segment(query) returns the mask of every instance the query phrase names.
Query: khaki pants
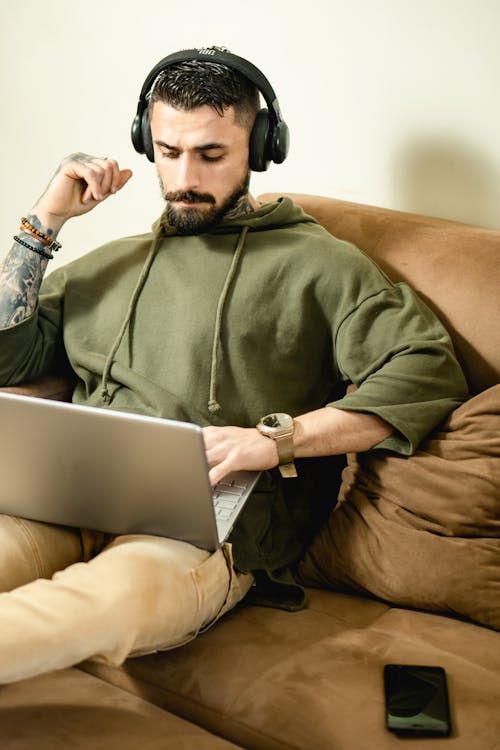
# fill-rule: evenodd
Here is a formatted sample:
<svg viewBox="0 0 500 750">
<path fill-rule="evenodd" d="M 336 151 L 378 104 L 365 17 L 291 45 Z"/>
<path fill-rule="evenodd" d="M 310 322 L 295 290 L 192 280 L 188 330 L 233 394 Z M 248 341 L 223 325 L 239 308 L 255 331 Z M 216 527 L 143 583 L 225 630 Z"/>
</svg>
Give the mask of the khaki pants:
<svg viewBox="0 0 500 750">
<path fill-rule="evenodd" d="M 93 557 L 85 563 L 80 531 L 0 515 L 0 592 L 0 638 L 0 683 L 12 682 L 46 672 L 67 667 L 89 658 L 115 665 L 121 664 L 126 658 L 182 645 L 210 626 L 245 595 L 252 583 L 252 576 L 237 574 L 233 568 L 230 544 L 212 554 L 183 542 L 153 536 L 139 535 L 119 536 L 106 544 L 103 535 L 94 535 Z"/>
</svg>

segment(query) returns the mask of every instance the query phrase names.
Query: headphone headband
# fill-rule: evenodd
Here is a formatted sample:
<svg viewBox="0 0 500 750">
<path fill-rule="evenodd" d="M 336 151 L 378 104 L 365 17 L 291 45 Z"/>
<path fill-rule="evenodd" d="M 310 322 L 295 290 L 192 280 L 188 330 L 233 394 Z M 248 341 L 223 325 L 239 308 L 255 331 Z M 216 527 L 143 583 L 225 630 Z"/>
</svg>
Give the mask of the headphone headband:
<svg viewBox="0 0 500 750">
<path fill-rule="evenodd" d="M 238 72 L 256 86 L 261 93 L 276 123 L 282 121 L 282 117 L 277 97 L 270 83 L 263 73 L 254 65 L 246 59 L 229 52 L 204 48 L 197 48 L 178 51 L 167 56 L 155 65 L 148 75 L 142 87 L 139 102 L 146 101 L 154 83 L 159 74 L 166 68 L 177 63 L 193 61 L 209 62 L 223 65 Z"/>
<path fill-rule="evenodd" d="M 247 60 L 224 50 L 209 48 L 183 50 L 170 54 L 157 63 L 149 73 L 141 89 L 137 110 L 132 126 L 131 136 L 135 150 L 146 155 L 150 161 L 154 161 L 154 151 L 149 122 L 148 103 L 153 85 L 161 72 L 172 65 L 193 60 L 219 64 L 237 72 L 257 87 L 268 107 L 259 110 L 250 136 L 249 153 L 249 167 L 255 171 L 265 171 L 271 161 L 282 163 L 287 156 L 289 143 L 289 130 L 283 119 L 275 92 L 268 80 L 258 68 Z"/>
</svg>

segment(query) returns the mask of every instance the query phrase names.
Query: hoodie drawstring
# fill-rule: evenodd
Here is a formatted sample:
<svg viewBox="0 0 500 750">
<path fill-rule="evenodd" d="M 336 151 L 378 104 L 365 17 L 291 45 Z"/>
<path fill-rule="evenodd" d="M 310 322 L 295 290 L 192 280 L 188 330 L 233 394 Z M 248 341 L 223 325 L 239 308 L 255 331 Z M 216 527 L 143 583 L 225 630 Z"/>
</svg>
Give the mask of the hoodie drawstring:
<svg viewBox="0 0 500 750">
<path fill-rule="evenodd" d="M 214 334 L 212 350 L 208 409 L 213 415 L 222 409 L 216 398 L 216 392 L 218 369 L 218 353 L 220 341 L 224 308 L 228 293 L 235 277 L 244 246 L 249 227 L 244 225 L 239 236 L 231 264 L 224 283 L 217 305 Z M 101 400 L 108 405 L 112 399 L 108 389 L 108 384 L 113 361 L 132 317 L 158 248 L 163 232 L 161 223 L 156 231 L 147 257 L 140 274 L 129 303 L 124 320 L 108 355 L 105 362 L 101 383 Z"/>
<path fill-rule="evenodd" d="M 108 390 L 108 382 L 113 361 L 135 309 L 138 299 L 140 295 L 156 254 L 158 246 L 162 236 L 162 227 L 159 225 L 154 235 L 148 255 L 144 264 L 130 300 L 126 313 L 125 318 L 105 362 L 101 383 L 101 399 L 105 404 L 109 404 L 111 400 L 111 396 Z"/>
<path fill-rule="evenodd" d="M 222 323 L 222 317 L 228 292 L 234 279 L 243 250 L 247 233 L 249 229 L 248 224 L 241 231 L 233 257 L 217 306 L 212 352 L 210 382 L 208 409 L 213 415 L 222 409 L 216 398 L 216 393 L 218 362 L 218 352 Z"/>
</svg>

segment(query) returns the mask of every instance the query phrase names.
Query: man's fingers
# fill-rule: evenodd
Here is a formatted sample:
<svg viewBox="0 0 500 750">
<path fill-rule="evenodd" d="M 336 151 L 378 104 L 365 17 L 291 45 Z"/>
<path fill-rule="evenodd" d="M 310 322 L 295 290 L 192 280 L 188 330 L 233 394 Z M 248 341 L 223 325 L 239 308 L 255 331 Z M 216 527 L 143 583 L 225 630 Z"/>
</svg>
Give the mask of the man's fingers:
<svg viewBox="0 0 500 750">
<path fill-rule="evenodd" d="M 94 200 L 100 201 L 107 197 L 111 194 L 113 182 L 118 180 L 119 171 L 116 162 L 109 161 L 106 159 L 94 158 L 84 166 L 88 169 L 86 180 L 91 190 Z"/>
<path fill-rule="evenodd" d="M 105 157 L 95 157 L 81 153 L 77 153 L 67 158 L 63 163 L 66 174 L 74 179 L 83 180 L 86 184 L 82 197 L 82 202 L 101 201 L 120 190 L 133 174 L 130 169 L 120 170 L 116 160 Z"/>
<path fill-rule="evenodd" d="M 124 170 L 118 170 L 116 176 L 101 179 L 97 176 L 97 181 L 90 182 L 86 191 L 87 195 L 87 200 L 95 200 L 99 202 L 104 200 L 110 196 L 115 194 L 122 189 L 132 176 L 132 171 L 128 169 Z"/>
<path fill-rule="evenodd" d="M 95 195 L 97 200 L 102 200 L 110 195 L 119 191 L 128 181 L 132 175 L 132 171 L 128 169 L 120 170 L 117 162 L 113 160 L 108 160 L 104 161 L 96 160 L 91 165 L 95 172 L 96 176 L 96 191 Z"/>
<path fill-rule="evenodd" d="M 119 182 L 116 188 L 116 190 L 120 190 L 129 180 L 132 176 L 133 172 L 129 169 L 119 170 Z"/>
<path fill-rule="evenodd" d="M 90 187 L 87 183 L 87 185 L 82 195 L 81 199 L 83 204 L 89 203 L 89 202 L 94 200 L 94 198 Z"/>
<path fill-rule="evenodd" d="M 213 487 L 225 476 L 231 472 L 231 468 L 228 462 L 224 462 L 212 468 L 209 472 L 209 480 L 212 487 Z"/>
<path fill-rule="evenodd" d="M 95 158 L 90 163 L 90 167 L 95 171 L 98 185 L 98 189 L 99 199 L 101 200 L 109 195 L 112 191 L 113 182 L 117 182 L 119 173 L 117 162 L 113 160 L 109 160 L 105 157 L 103 158 Z"/>
<path fill-rule="evenodd" d="M 120 190 L 132 176 L 132 171 L 129 169 L 120 170 L 118 163 L 116 160 L 104 157 L 92 159 L 91 166 L 95 165 L 96 168 L 102 170 L 101 186 L 103 197 L 109 194 L 113 194 Z"/>
</svg>

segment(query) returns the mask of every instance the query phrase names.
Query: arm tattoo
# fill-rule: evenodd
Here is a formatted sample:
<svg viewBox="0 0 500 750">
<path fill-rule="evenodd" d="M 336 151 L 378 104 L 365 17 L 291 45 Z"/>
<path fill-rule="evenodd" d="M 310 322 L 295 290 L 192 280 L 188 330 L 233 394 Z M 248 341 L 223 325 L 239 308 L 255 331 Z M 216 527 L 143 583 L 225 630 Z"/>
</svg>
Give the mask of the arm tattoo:
<svg viewBox="0 0 500 750">
<path fill-rule="evenodd" d="M 13 326 L 21 322 L 32 314 L 36 306 L 39 292 L 48 261 L 36 253 L 15 242 L 5 257 L 0 272 L 0 329 L 5 329 Z M 18 236 L 30 244 L 44 250 L 46 246 L 27 232 L 19 231 Z M 53 236 L 52 230 L 43 228 L 40 221 L 36 215 L 31 214 L 27 216 L 28 220 L 33 226 L 49 235 Z"/>
</svg>

